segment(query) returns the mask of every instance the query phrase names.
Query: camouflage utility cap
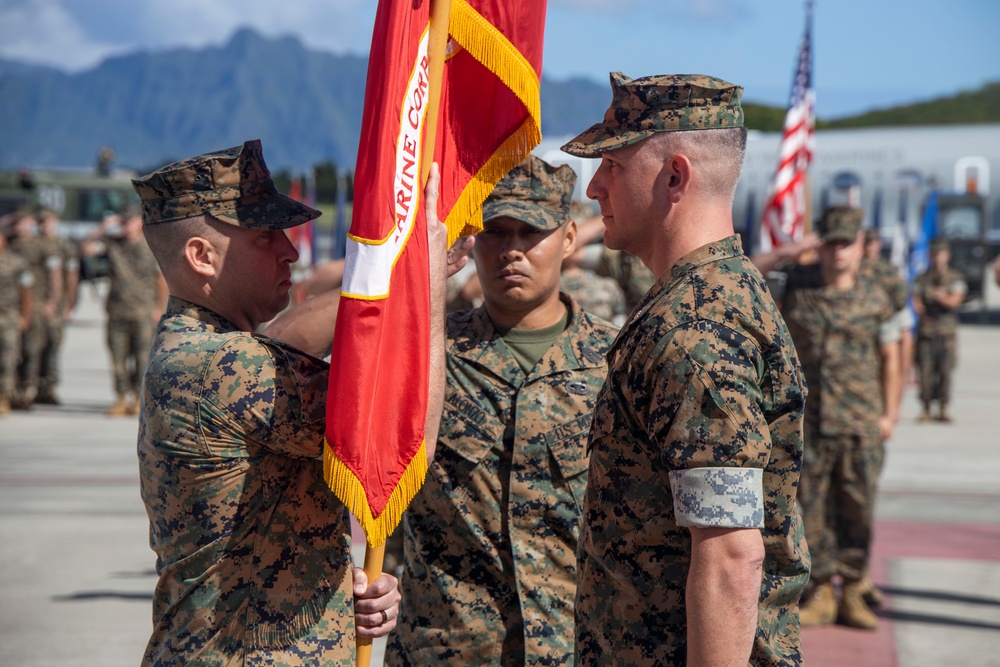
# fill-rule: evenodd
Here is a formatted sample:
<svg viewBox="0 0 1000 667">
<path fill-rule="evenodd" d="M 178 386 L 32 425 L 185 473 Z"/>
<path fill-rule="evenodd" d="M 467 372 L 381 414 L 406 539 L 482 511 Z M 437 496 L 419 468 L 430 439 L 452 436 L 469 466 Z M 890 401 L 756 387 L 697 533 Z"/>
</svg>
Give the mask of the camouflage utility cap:
<svg viewBox="0 0 1000 667">
<path fill-rule="evenodd" d="M 852 242 L 856 240 L 860 229 L 863 214 L 860 209 L 844 206 L 834 206 L 826 209 L 816 224 L 816 231 L 823 241 L 843 240 Z"/>
<path fill-rule="evenodd" d="M 741 105 L 742 88 L 717 78 L 704 75 L 663 75 L 644 77 L 633 80 L 618 71 L 610 74 L 613 98 L 602 123 L 596 124 L 562 147 L 563 151 L 581 157 L 596 157 L 604 152 L 624 147 L 642 140 L 657 132 L 738 128 L 743 126 L 744 115 Z"/>
<path fill-rule="evenodd" d="M 866 243 L 882 239 L 879 230 L 875 228 L 866 228 L 865 231 L 865 239 Z"/>
<path fill-rule="evenodd" d="M 569 218 L 572 195 L 577 179 L 576 173 L 567 164 L 557 168 L 534 156 L 530 156 L 509 172 L 497 185 L 483 205 L 483 224 L 500 217 L 508 217 L 522 221 L 540 230 L 556 230 Z"/>
<path fill-rule="evenodd" d="M 251 140 L 240 146 L 196 156 L 165 166 L 131 183 L 141 199 L 143 223 L 149 225 L 206 215 L 225 223 L 248 229 L 282 229 L 292 227 L 319 217 L 321 212 L 300 203 L 278 192 L 263 158 L 260 140 Z"/>
<path fill-rule="evenodd" d="M 929 252 L 934 253 L 940 251 L 950 251 L 950 244 L 948 239 L 939 237 L 932 240 L 929 245 Z"/>
</svg>

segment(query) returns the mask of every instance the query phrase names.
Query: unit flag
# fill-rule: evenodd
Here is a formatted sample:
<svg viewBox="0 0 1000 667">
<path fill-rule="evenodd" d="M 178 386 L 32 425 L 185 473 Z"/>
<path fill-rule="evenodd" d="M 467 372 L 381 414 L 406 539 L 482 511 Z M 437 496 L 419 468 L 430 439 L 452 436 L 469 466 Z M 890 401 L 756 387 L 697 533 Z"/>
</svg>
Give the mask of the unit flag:
<svg viewBox="0 0 1000 667">
<path fill-rule="evenodd" d="M 428 466 L 424 438 L 429 378 L 429 302 L 427 237 L 422 198 L 429 103 L 435 94 L 428 53 L 429 0 L 380 0 L 374 29 L 354 186 L 355 193 L 342 292 L 331 359 L 324 472 L 329 486 L 359 520 L 371 547 L 381 545 L 399 522 L 402 513 L 422 483 Z M 451 0 L 448 52 L 441 91 L 441 116 L 433 154 L 442 174 L 438 217 L 448 225 L 450 241 L 481 228 L 481 205 L 496 183 L 540 142 L 539 88 L 545 3 L 534 0 Z"/>
</svg>

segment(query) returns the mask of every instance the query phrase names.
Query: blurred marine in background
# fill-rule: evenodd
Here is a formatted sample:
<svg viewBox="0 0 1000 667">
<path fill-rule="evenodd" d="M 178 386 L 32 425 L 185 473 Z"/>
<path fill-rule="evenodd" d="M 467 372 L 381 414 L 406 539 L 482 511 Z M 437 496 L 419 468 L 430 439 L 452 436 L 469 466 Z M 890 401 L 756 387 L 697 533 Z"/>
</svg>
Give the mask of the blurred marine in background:
<svg viewBox="0 0 1000 667">
<path fill-rule="evenodd" d="M 967 286 L 962 274 L 949 266 L 950 256 L 950 247 L 947 239 L 935 239 L 930 246 L 931 267 L 914 281 L 914 307 L 919 317 L 917 332 L 917 349 L 920 386 L 920 397 L 923 408 L 919 419 L 923 422 L 932 420 L 932 406 L 937 401 L 938 409 L 934 418 L 943 422 L 951 422 L 952 418 L 949 409 L 951 394 L 951 378 L 957 359 L 957 347 L 958 311 L 964 300 L 967 290 Z"/>
<path fill-rule="evenodd" d="M 48 343 L 47 324 L 62 316 L 63 277 L 62 272 L 63 261 L 59 252 L 38 235 L 38 219 L 35 213 L 26 212 L 17 216 L 14 225 L 14 233 L 9 243 L 10 250 L 19 255 L 26 261 L 33 275 L 32 292 L 33 307 L 31 318 L 22 336 L 18 384 L 11 406 L 21 409 L 28 409 L 39 398 L 55 400 L 53 396 L 40 395 L 40 379 L 43 354 Z"/>
<path fill-rule="evenodd" d="M 819 263 L 795 266 L 788 274 L 782 310 L 804 370 L 809 391 L 804 420 L 805 451 L 798 495 L 812 560 L 811 582 L 799 614 L 802 627 L 829 624 L 837 621 L 853 627 L 873 629 L 878 621 L 865 599 L 869 593 L 867 581 L 877 483 L 884 457 L 884 441 L 890 437 L 898 417 L 899 367 L 898 344 L 900 334 L 896 310 L 889 296 L 873 280 L 860 272 L 864 239 L 860 226 L 863 213 L 855 208 L 835 207 L 826 210 L 816 225 L 820 240 Z M 843 579 L 841 598 L 837 599 L 832 579 L 839 574 Z"/>
<path fill-rule="evenodd" d="M 92 256 L 103 251 L 108 256 L 109 284 L 106 304 L 107 312 L 107 342 L 111 359 L 115 401 L 106 413 L 110 416 L 138 415 L 138 396 L 155 325 L 166 306 L 167 288 L 153 255 L 143 237 L 142 220 L 138 208 L 131 208 L 121 216 L 107 216 L 96 229 L 86 237 L 81 245 L 81 253 Z"/>
<path fill-rule="evenodd" d="M 11 409 L 17 385 L 17 374 L 20 355 L 22 335 L 30 323 L 33 303 L 32 289 L 34 277 L 27 262 L 8 248 L 8 237 L 14 233 L 15 218 L 11 215 L 0 219 L 0 416 L 7 414 Z"/>
</svg>

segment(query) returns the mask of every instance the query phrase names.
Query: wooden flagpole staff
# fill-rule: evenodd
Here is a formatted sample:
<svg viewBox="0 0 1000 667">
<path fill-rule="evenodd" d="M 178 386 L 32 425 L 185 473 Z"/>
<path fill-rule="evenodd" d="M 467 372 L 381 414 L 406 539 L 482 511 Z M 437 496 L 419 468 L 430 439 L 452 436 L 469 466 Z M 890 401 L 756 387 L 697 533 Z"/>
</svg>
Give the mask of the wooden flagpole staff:
<svg viewBox="0 0 1000 667">
<path fill-rule="evenodd" d="M 428 104 L 423 146 L 423 156 L 420 181 L 421 187 L 425 186 L 433 163 L 440 106 L 442 83 L 449 31 L 451 0 L 431 0 L 430 23 L 428 45 Z M 364 569 L 369 582 L 373 582 L 381 575 L 384 562 L 385 543 L 375 548 L 366 547 L 364 562 Z M 371 659 L 372 639 L 356 638 L 356 663 L 358 667 L 369 667 Z"/>
</svg>

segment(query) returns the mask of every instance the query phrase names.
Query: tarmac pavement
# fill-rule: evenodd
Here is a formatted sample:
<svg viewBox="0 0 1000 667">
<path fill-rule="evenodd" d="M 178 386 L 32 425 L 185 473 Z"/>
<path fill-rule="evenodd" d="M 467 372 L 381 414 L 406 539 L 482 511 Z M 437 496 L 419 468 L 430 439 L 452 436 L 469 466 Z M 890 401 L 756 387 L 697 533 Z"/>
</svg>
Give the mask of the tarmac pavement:
<svg viewBox="0 0 1000 667">
<path fill-rule="evenodd" d="M 154 558 L 148 546 L 148 523 L 139 495 L 135 450 L 136 418 L 106 418 L 103 413 L 113 400 L 101 305 L 91 285 L 84 285 L 78 317 L 67 327 L 63 350 L 62 405 L 12 413 L 0 422 L 0 667 L 112 667 L 138 664 L 150 632 Z M 879 629 L 873 632 L 834 627 L 804 631 L 805 662 L 812 667 L 877 667 L 1000 666 L 1000 325 L 963 325 L 960 330 L 960 361 L 955 380 L 954 424 L 917 424 L 915 390 L 909 389 L 901 422 L 888 450 L 878 505 L 872 577 L 888 598 Z M 376 643 L 374 665 L 380 661 L 380 643 Z"/>
</svg>

